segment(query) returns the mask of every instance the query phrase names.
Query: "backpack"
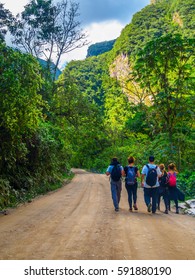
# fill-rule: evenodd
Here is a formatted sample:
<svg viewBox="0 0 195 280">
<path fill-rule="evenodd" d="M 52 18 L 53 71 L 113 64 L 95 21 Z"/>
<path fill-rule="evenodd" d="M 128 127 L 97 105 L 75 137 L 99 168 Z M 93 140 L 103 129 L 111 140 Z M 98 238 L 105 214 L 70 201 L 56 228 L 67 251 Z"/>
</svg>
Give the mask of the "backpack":
<svg viewBox="0 0 195 280">
<path fill-rule="evenodd" d="M 135 169 L 134 167 L 130 167 L 128 166 L 126 177 L 126 181 L 127 185 L 134 185 L 136 181 L 136 176 Z"/>
<path fill-rule="evenodd" d="M 116 182 L 120 180 L 121 176 L 121 168 L 119 164 L 115 165 L 114 164 L 112 171 L 111 172 L 111 176 L 112 180 Z"/>
<path fill-rule="evenodd" d="M 159 178 L 159 183 L 161 188 L 166 188 L 168 183 L 167 182 L 167 172 L 165 171 L 163 175 Z"/>
<path fill-rule="evenodd" d="M 171 187 L 176 187 L 176 173 L 172 173 L 168 172 L 168 185 Z"/>
<path fill-rule="evenodd" d="M 148 169 L 148 172 L 146 178 L 146 183 L 147 185 L 152 187 L 156 185 L 157 179 L 157 166 L 154 168 L 150 168 L 149 165 L 146 165 Z"/>
</svg>

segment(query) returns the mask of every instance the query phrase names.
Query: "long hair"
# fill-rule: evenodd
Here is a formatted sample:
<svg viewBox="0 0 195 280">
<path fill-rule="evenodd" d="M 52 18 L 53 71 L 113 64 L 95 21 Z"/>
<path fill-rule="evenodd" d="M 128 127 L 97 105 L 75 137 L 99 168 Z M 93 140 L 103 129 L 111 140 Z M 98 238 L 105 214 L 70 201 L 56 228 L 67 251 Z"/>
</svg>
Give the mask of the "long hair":
<svg viewBox="0 0 195 280">
<path fill-rule="evenodd" d="M 162 162 L 161 164 L 159 164 L 160 171 L 161 171 L 163 175 L 166 171 L 165 168 L 165 166 Z"/>
<path fill-rule="evenodd" d="M 175 164 L 174 163 L 170 163 L 168 166 L 168 168 L 169 170 L 177 172 L 177 169 Z"/>
</svg>

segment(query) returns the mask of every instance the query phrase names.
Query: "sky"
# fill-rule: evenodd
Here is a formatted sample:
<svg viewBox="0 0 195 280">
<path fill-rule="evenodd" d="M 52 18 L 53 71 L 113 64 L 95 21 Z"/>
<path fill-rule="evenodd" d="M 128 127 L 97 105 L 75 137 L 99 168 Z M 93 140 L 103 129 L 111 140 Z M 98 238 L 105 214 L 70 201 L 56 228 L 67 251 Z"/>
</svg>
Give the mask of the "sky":
<svg viewBox="0 0 195 280">
<path fill-rule="evenodd" d="M 73 1 L 79 3 L 79 11 L 80 15 L 81 27 L 83 29 L 84 33 L 88 34 L 87 39 L 90 45 L 99 42 L 112 40 L 117 38 L 120 34 L 122 30 L 127 24 L 131 22 L 132 17 L 135 13 L 143 8 L 150 3 L 150 0 L 75 0 Z M 3 3 L 5 8 L 10 10 L 14 15 L 23 11 L 24 7 L 30 0 L 0 0 L 1 3 Z M 78 60 L 83 59 L 86 57 L 88 45 L 80 49 L 75 50 L 63 56 L 63 61 L 68 62 L 72 60 Z M 55 2 L 58 0 L 52 0 Z"/>
</svg>

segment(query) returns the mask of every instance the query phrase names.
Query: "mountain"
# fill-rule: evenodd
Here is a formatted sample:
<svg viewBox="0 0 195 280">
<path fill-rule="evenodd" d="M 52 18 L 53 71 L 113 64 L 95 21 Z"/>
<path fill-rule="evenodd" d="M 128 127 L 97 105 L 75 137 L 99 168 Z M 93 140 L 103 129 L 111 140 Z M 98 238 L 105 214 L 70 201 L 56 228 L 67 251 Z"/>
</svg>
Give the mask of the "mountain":
<svg viewBox="0 0 195 280">
<path fill-rule="evenodd" d="M 117 39 L 113 40 L 101 42 L 94 44 L 90 45 L 87 51 L 87 57 L 96 56 L 104 53 L 110 51 L 113 47 L 116 40 Z"/>
</svg>

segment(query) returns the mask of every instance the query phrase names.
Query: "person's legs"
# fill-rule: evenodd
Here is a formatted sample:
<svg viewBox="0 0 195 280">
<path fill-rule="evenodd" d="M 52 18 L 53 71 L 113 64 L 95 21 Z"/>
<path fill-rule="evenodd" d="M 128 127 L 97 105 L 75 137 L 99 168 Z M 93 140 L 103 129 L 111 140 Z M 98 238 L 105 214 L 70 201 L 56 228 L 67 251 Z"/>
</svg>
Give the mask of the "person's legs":
<svg viewBox="0 0 195 280">
<path fill-rule="evenodd" d="M 144 188 L 144 198 L 146 205 L 148 208 L 148 212 L 151 212 L 151 188 Z"/>
<path fill-rule="evenodd" d="M 121 180 L 116 183 L 117 197 L 118 205 L 120 202 L 121 197 L 122 185 L 122 181 Z"/>
<path fill-rule="evenodd" d="M 152 213 L 155 213 L 156 211 L 157 199 L 158 191 L 158 187 L 153 188 L 151 189 L 152 203 Z"/>
<path fill-rule="evenodd" d="M 179 213 L 178 200 L 176 199 L 173 201 L 175 202 L 176 210 L 176 214 L 180 214 Z"/>
<path fill-rule="evenodd" d="M 160 210 L 160 206 L 161 196 L 159 192 L 157 195 L 157 209 Z"/>
<path fill-rule="evenodd" d="M 165 213 L 168 214 L 169 209 L 170 211 L 169 206 L 169 202 L 170 204 L 169 199 L 169 195 L 168 190 L 165 189 L 164 193 L 163 194 L 163 198 L 165 206 Z"/>
<path fill-rule="evenodd" d="M 177 189 L 174 187 L 169 187 L 169 200 L 173 200 L 175 202 L 176 212 L 178 215 L 179 213 L 178 200 Z"/>
<path fill-rule="evenodd" d="M 134 206 L 133 204 L 134 210 L 138 210 L 137 206 L 136 202 L 137 204 L 137 183 L 135 183 L 132 188 L 133 198 Z"/>
<path fill-rule="evenodd" d="M 174 200 L 176 209 L 176 214 L 179 214 L 179 210 L 178 201 L 178 195 L 177 188 L 176 187 L 172 189 L 175 189 L 173 191 L 174 195 L 172 196 L 174 196 Z"/>
<path fill-rule="evenodd" d="M 125 185 L 128 195 L 128 197 L 129 209 L 132 210 L 132 190 L 131 186 Z"/>
<path fill-rule="evenodd" d="M 112 198 L 115 209 L 116 210 L 119 208 L 118 203 L 117 188 L 116 182 L 111 181 L 111 190 Z"/>
</svg>

